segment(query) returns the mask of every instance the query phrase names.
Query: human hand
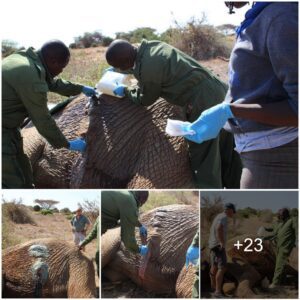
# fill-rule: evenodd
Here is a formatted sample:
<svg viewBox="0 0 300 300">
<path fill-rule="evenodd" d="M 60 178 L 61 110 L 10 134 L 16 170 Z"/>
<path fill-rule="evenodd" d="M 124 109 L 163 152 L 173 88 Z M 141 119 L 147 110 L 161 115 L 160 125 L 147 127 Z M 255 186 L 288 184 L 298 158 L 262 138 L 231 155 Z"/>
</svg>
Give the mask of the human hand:
<svg viewBox="0 0 300 300">
<path fill-rule="evenodd" d="M 216 138 L 220 131 L 223 127 L 229 118 L 234 118 L 229 103 L 221 103 L 206 110 L 202 112 L 199 118 L 190 125 L 188 129 L 192 130 L 196 133 L 193 135 L 185 135 L 184 137 L 189 140 L 200 144 L 205 141 Z"/>
<path fill-rule="evenodd" d="M 86 143 L 84 139 L 79 138 L 77 139 L 76 139 L 69 141 L 69 147 L 68 149 L 72 151 L 78 151 L 82 153 L 85 151 L 86 147 Z"/>
<path fill-rule="evenodd" d="M 197 263 L 198 258 L 199 260 L 199 247 L 194 246 L 190 246 L 187 251 L 186 254 L 186 266 L 187 268 L 190 263 L 193 265 L 196 265 Z"/>
<path fill-rule="evenodd" d="M 147 228 L 143 225 L 139 227 L 140 235 L 144 237 L 147 237 Z"/>
<path fill-rule="evenodd" d="M 86 96 L 90 97 L 96 95 L 96 90 L 93 88 L 89 86 L 83 86 L 82 90 L 82 94 L 83 92 Z"/>
<path fill-rule="evenodd" d="M 140 245 L 142 246 L 139 246 L 139 254 L 142 254 L 140 255 L 145 256 L 148 252 L 148 246 L 144 245 Z"/>
<path fill-rule="evenodd" d="M 121 84 L 117 86 L 113 91 L 113 93 L 117 96 L 124 97 L 125 95 L 125 88 L 128 86 Z"/>
</svg>

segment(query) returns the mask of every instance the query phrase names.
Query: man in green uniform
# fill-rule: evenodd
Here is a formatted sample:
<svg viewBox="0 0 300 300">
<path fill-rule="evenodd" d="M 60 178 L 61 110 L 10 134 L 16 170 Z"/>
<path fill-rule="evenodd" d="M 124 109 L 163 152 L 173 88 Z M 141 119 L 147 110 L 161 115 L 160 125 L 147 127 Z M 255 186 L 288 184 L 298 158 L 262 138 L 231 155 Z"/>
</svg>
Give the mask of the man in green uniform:
<svg viewBox="0 0 300 300">
<path fill-rule="evenodd" d="M 26 117 L 30 117 L 39 132 L 53 147 L 58 148 L 66 147 L 70 150 L 83 152 L 86 145 L 84 140 L 78 139 L 68 141 L 57 126 L 54 120 L 51 116 L 47 107 L 47 92 L 50 91 L 66 96 L 76 95 L 82 92 L 89 96 L 93 95 L 95 92 L 93 88 L 72 83 L 55 77 L 62 72 L 69 62 L 70 56 L 69 49 L 60 41 L 55 40 L 45 43 L 38 52 L 31 48 L 17 52 L 3 59 L 2 66 L 2 188 L 34 188 L 32 169 L 28 158 L 24 152 L 22 138 L 20 132 L 20 127 Z"/>
<path fill-rule="evenodd" d="M 287 208 L 283 208 L 278 211 L 278 220 L 277 224 L 275 224 L 274 228 L 264 228 L 268 231 L 273 231 L 274 234 L 263 239 L 266 240 L 274 240 L 276 247 L 276 262 L 274 274 L 272 282 L 269 288 L 275 288 L 282 283 L 283 275 L 285 266 L 288 259 L 292 250 L 296 243 L 296 239 L 298 226 L 297 221 L 295 217 L 290 217 L 289 211 Z"/>
<path fill-rule="evenodd" d="M 143 40 L 138 48 L 123 40 L 115 40 L 109 47 L 106 53 L 106 61 L 117 71 L 124 73 L 133 74 L 138 81 L 138 87 L 130 87 L 120 84 L 114 91 L 115 95 L 126 96 L 136 104 L 147 106 L 153 104 L 160 96 L 172 104 L 183 107 L 188 122 L 194 122 L 202 111 L 223 101 L 228 87 L 199 64 L 198 62 L 179 50 L 165 43 L 158 41 L 149 41 Z M 224 131 L 218 137 L 200 145 L 189 141 L 190 160 L 195 182 L 198 188 L 239 188 L 241 169 L 241 164 L 239 156 L 234 150 L 234 143 L 232 135 Z"/>
<path fill-rule="evenodd" d="M 101 235 L 105 233 L 109 229 L 116 227 L 120 225 L 121 229 L 121 239 L 127 249 L 134 253 L 139 253 L 142 255 L 146 255 L 148 249 L 146 245 L 138 245 L 135 236 L 135 227 L 139 227 L 140 233 L 142 240 L 147 238 L 147 228 L 139 222 L 138 215 L 139 211 L 138 210 L 147 200 L 149 195 L 148 191 L 102 191 L 101 196 Z"/>
<path fill-rule="evenodd" d="M 199 300 L 199 231 L 198 231 L 195 236 L 192 242 L 192 243 L 188 249 L 186 255 L 186 266 L 190 265 L 188 264 L 190 263 L 194 265 L 195 267 L 195 278 L 192 293 L 192 297 L 194 298 L 198 298 Z"/>
<path fill-rule="evenodd" d="M 97 247 L 96 254 L 95 258 L 97 266 L 97 273 L 99 278 L 99 233 L 99 217 L 98 217 L 91 231 L 87 237 L 79 244 L 79 250 L 83 250 L 85 245 L 86 245 L 92 241 L 93 239 L 97 238 Z"/>
</svg>

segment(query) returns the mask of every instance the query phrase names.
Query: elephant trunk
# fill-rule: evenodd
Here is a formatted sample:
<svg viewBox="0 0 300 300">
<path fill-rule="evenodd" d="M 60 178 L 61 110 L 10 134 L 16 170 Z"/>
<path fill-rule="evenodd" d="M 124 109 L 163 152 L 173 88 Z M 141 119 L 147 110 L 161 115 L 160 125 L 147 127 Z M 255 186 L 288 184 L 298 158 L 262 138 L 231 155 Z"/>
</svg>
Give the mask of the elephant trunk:
<svg viewBox="0 0 300 300">
<path fill-rule="evenodd" d="M 139 276 L 141 280 L 144 280 L 146 270 L 149 260 L 153 261 L 157 260 L 160 254 L 161 234 L 158 233 L 156 228 L 154 229 L 149 231 L 149 232 L 148 253 L 141 260 L 138 272 L 138 276 Z"/>
</svg>

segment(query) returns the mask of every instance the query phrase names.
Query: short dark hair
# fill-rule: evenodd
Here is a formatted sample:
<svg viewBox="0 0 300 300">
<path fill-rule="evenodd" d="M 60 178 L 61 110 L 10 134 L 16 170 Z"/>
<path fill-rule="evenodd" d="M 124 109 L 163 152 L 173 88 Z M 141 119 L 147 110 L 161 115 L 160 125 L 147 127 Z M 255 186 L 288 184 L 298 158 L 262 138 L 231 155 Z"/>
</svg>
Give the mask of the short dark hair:
<svg viewBox="0 0 300 300">
<path fill-rule="evenodd" d="M 118 39 L 114 41 L 113 41 L 108 48 L 105 55 L 106 57 L 107 62 L 111 65 L 117 65 L 118 67 L 124 64 L 128 63 L 128 60 L 134 62 L 136 54 L 136 50 L 135 49 L 129 42 L 125 40 Z"/>
<path fill-rule="evenodd" d="M 62 41 L 58 40 L 51 40 L 47 42 L 41 47 L 41 53 L 44 58 L 47 59 L 49 58 L 54 59 L 60 62 L 65 62 L 70 56 L 70 51 L 69 49 Z"/>
<path fill-rule="evenodd" d="M 136 199 L 139 204 L 142 205 L 147 201 L 149 196 L 149 192 L 147 191 L 141 190 L 139 191 L 134 191 L 135 196 L 136 194 Z"/>
</svg>

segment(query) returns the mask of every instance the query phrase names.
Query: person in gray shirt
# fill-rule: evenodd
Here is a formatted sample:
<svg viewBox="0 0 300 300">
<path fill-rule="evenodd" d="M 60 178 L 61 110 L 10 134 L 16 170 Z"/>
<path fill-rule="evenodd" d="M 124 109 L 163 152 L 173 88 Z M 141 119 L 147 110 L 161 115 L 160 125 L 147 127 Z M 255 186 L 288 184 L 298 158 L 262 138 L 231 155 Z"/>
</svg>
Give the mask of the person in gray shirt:
<svg viewBox="0 0 300 300">
<path fill-rule="evenodd" d="M 234 134 L 236 149 L 242 159 L 243 165 L 240 187 L 249 189 L 260 188 L 298 188 L 298 2 L 254 2 L 253 7 L 245 14 L 245 19 L 237 29 L 237 39 L 230 58 L 229 67 L 229 89 L 223 103 L 214 106 L 204 111 L 196 121 L 192 123 L 188 129 L 194 130 L 197 134 L 184 136 L 189 140 L 200 143 L 215 137 L 223 127 Z M 227 6 L 238 8 L 244 6 L 248 2 L 226 2 Z"/>
<path fill-rule="evenodd" d="M 213 297 L 217 298 L 222 298 L 222 286 L 224 275 L 226 271 L 226 267 L 227 261 L 226 253 L 227 229 L 227 224 L 228 218 L 232 218 L 236 212 L 235 207 L 232 203 L 226 203 L 224 206 L 224 212 L 217 215 L 214 219 L 210 229 L 210 234 L 209 239 L 208 246 L 210 250 L 210 271 L 211 287 L 214 291 Z"/>
<path fill-rule="evenodd" d="M 74 242 L 77 247 L 86 237 L 86 232 L 91 223 L 90 222 L 88 218 L 82 214 L 82 209 L 80 206 L 76 211 L 76 213 L 72 218 L 70 222 L 72 227 L 72 231 L 74 235 Z"/>
</svg>

